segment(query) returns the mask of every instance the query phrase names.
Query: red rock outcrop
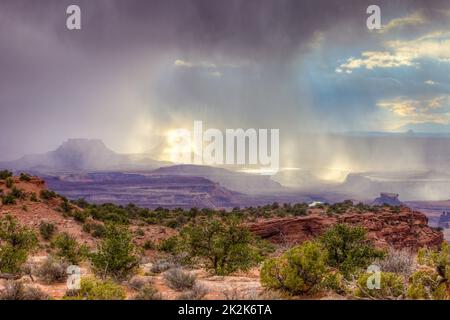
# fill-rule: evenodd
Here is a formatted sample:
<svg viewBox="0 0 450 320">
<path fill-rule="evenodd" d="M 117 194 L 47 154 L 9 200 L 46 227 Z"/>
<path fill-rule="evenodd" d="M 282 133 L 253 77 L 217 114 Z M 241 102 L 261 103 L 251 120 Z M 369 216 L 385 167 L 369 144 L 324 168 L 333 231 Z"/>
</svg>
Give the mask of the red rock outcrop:
<svg viewBox="0 0 450 320">
<path fill-rule="evenodd" d="M 298 243 L 315 238 L 321 234 L 332 225 L 338 223 L 344 223 L 352 225 L 362 226 L 367 230 L 368 238 L 372 240 L 377 247 L 383 247 L 392 246 L 396 248 L 411 248 L 416 250 L 423 246 L 434 247 L 439 246 L 443 240 L 443 233 L 428 226 L 428 220 L 426 216 L 418 211 L 414 211 L 407 207 L 402 207 L 400 212 L 396 213 L 388 211 L 360 213 L 348 213 L 340 215 L 328 216 L 324 214 L 313 214 L 306 216 L 298 217 L 276 218 L 263 220 L 253 223 L 247 225 L 250 231 L 263 238 L 275 243 L 284 243 L 291 244 Z"/>
</svg>

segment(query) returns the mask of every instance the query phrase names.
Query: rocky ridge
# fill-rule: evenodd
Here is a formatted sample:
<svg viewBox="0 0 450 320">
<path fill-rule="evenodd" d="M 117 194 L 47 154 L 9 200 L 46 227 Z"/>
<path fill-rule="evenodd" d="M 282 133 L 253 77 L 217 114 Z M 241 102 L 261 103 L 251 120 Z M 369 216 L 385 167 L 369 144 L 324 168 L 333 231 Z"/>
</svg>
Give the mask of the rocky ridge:
<svg viewBox="0 0 450 320">
<path fill-rule="evenodd" d="M 402 248 L 407 247 L 416 250 L 422 246 L 433 247 L 440 245 L 443 240 L 443 233 L 428 226 L 428 220 L 426 216 L 420 212 L 412 210 L 406 206 L 402 206 L 399 212 L 392 212 L 383 209 L 379 212 L 351 213 L 347 213 L 340 215 L 328 215 L 315 213 L 307 216 L 268 219 L 248 224 L 250 231 L 263 238 L 275 243 L 286 243 L 290 244 L 297 243 L 312 239 L 320 235 L 327 229 L 334 224 L 339 223 L 361 226 L 367 230 L 368 238 L 374 242 L 376 246 L 383 248 L 390 246 L 397 248 Z"/>
</svg>

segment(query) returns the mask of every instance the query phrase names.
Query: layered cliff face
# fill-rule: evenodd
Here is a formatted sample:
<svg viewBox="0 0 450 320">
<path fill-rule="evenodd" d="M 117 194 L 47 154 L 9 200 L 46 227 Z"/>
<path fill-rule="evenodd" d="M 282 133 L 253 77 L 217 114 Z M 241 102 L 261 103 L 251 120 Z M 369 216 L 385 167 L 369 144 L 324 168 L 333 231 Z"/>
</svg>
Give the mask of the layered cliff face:
<svg viewBox="0 0 450 320">
<path fill-rule="evenodd" d="M 327 215 L 320 213 L 316 213 L 306 216 L 299 217 L 277 218 L 259 221 L 254 223 L 248 224 L 249 229 L 255 234 L 274 243 L 284 243 L 289 244 L 300 243 L 304 241 L 312 239 L 320 235 L 333 224 L 340 223 L 344 223 L 363 227 L 367 230 L 368 238 L 372 240 L 377 247 L 384 248 L 391 246 L 398 248 L 410 248 L 416 250 L 421 247 L 435 247 L 441 244 L 443 240 L 443 233 L 428 226 L 428 221 L 426 216 L 418 211 L 414 211 L 407 207 L 401 207 L 400 212 L 392 212 L 388 210 L 382 210 L 378 212 L 352 213 L 347 213 L 340 215 Z"/>
<path fill-rule="evenodd" d="M 64 213 L 62 208 L 63 198 L 57 195 L 47 199 L 42 199 L 42 192 L 48 191 L 45 181 L 37 177 L 30 177 L 30 181 L 23 181 L 16 177 L 12 177 L 13 184 L 12 189 L 7 186 L 5 180 L 0 180 L 0 218 L 10 215 L 17 219 L 19 223 L 33 229 L 38 235 L 41 222 L 46 222 L 54 225 L 58 233 L 67 233 L 76 238 L 79 244 L 85 244 L 93 248 L 98 239 L 90 233 L 85 231 L 83 227 L 83 223 Z M 131 224 L 129 228 L 133 231 L 139 229 L 145 233 L 133 237 L 136 243 L 141 243 L 148 239 L 155 241 L 169 237 L 175 234 L 176 230 L 159 225 L 150 225 L 140 226 L 136 224 Z M 6 195 L 12 192 L 13 187 L 20 191 L 22 196 L 14 199 L 14 203 L 4 204 L 1 198 Z M 82 212 L 84 210 L 71 203 L 72 211 Z M 47 244 L 47 240 L 39 238 L 43 249 Z M 90 218 L 86 220 L 89 223 L 95 222 Z"/>
</svg>

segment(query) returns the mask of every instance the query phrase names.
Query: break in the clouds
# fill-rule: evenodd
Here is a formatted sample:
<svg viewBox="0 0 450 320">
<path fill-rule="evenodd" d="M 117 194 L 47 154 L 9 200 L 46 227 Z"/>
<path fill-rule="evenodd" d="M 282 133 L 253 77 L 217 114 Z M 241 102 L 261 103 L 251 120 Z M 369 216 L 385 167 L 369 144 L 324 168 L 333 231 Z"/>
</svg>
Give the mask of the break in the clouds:
<svg viewBox="0 0 450 320">
<path fill-rule="evenodd" d="M 450 79 L 448 75 L 450 70 L 450 21 L 449 11 L 441 8 L 431 8 L 426 11 L 422 9 L 418 9 L 403 17 L 395 18 L 388 22 L 383 29 L 379 31 L 374 40 L 377 44 L 376 50 L 362 50 L 359 55 L 350 57 L 336 69 L 336 73 L 343 73 L 352 74 L 358 71 L 368 76 L 372 74 L 376 77 L 381 74 L 388 75 L 394 86 L 398 87 L 397 93 L 386 92 L 386 96 L 380 95 L 376 104 L 384 115 L 384 129 L 393 130 L 404 128 L 411 124 L 427 124 L 427 128 L 432 127 L 433 122 L 438 127 L 443 124 L 449 124 L 450 99 L 449 99 Z"/>
<path fill-rule="evenodd" d="M 300 132 L 394 130 L 411 123 L 445 124 L 450 121 L 447 110 L 450 91 L 450 6 L 447 1 L 380 1 L 383 29 L 370 31 L 366 26 L 366 9 L 373 1 L 347 0 L 343 1 L 247 0 L 125 1 L 115 0 L 77 1 L 55 0 L 32 1 L 18 0 L 2 0 L 0 6 L 0 158 L 9 159 L 28 153 L 45 151 L 72 137 L 98 137 L 118 152 L 145 152 L 156 148 L 168 130 L 182 126 L 190 128 L 194 119 L 202 120 L 206 126 L 221 128 L 280 128 L 282 146 L 291 146 Z M 66 6 L 77 3 L 82 9 L 82 29 L 77 31 L 66 30 Z"/>
<path fill-rule="evenodd" d="M 403 125 L 407 125 L 409 123 L 425 123 L 448 124 L 450 120 L 450 95 L 438 95 L 438 96 L 414 98 L 400 97 L 390 100 L 382 101 L 377 104 L 380 108 L 387 109 L 400 119 L 403 119 Z"/>
</svg>

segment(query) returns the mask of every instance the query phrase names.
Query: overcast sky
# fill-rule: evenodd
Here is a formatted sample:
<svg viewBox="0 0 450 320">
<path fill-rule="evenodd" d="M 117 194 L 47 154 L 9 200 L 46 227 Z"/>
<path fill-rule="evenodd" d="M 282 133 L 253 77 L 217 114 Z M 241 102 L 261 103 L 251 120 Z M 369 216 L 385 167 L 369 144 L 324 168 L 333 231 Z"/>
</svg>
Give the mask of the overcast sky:
<svg viewBox="0 0 450 320">
<path fill-rule="evenodd" d="M 39 0 L 0 0 L 0 160 L 13 159 L 25 154 L 51 150 L 68 138 L 100 138 L 111 148 L 120 152 L 147 152 L 159 143 L 162 135 L 169 129 L 192 126 L 192 120 L 203 120 L 205 127 L 230 128 L 279 128 L 284 142 L 295 141 L 297 133 L 308 131 L 390 131 L 421 128 L 449 131 L 450 107 L 450 7 L 449 1 L 405 1 L 317 0 L 312 1 L 262 0 L 176 0 L 147 1 L 141 0 Z M 366 26 L 366 7 L 375 2 L 381 6 L 382 31 L 369 31 Z M 70 3 L 81 6 L 82 31 L 66 30 L 66 9 Z"/>
</svg>

